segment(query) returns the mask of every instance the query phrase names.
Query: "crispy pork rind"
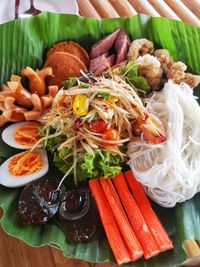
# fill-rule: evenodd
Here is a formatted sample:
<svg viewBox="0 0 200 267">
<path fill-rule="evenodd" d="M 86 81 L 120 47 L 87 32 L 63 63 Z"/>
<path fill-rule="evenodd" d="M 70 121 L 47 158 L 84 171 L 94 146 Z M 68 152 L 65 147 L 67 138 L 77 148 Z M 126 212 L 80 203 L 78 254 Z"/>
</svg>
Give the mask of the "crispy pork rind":
<svg viewBox="0 0 200 267">
<path fill-rule="evenodd" d="M 88 69 L 89 63 L 89 56 L 85 49 L 82 47 L 77 43 L 70 41 L 64 41 L 62 42 L 56 43 L 53 47 L 48 50 L 47 54 L 47 58 L 55 52 L 65 52 L 73 55 L 79 58 Z"/>
<path fill-rule="evenodd" d="M 44 67 L 52 67 L 54 76 L 52 77 L 48 77 L 47 80 L 47 84 L 50 85 L 56 85 L 60 88 L 64 87 L 63 86 L 63 81 L 64 81 L 71 77 L 79 77 L 81 74 L 81 70 L 85 72 L 87 72 L 87 68 L 86 67 L 81 60 L 77 57 L 65 52 L 55 52 L 49 56 L 46 61 L 44 65 Z"/>
<path fill-rule="evenodd" d="M 161 66 L 164 72 L 167 76 L 167 78 L 172 80 L 176 83 L 179 84 L 183 82 L 184 82 L 193 88 L 198 86 L 200 82 L 200 76 L 185 72 L 187 68 L 187 66 L 182 62 L 173 62 L 173 60 L 170 55 L 168 51 L 164 49 L 159 49 L 154 52 L 154 54 L 161 64 Z"/>
<path fill-rule="evenodd" d="M 173 61 L 169 53 L 166 49 L 157 49 L 156 51 L 155 49 L 154 55 L 159 61 L 161 64 L 161 66 L 165 74 L 166 74 L 170 71 L 169 70 L 173 63 Z"/>
<path fill-rule="evenodd" d="M 167 74 L 168 79 L 170 79 L 174 81 L 175 83 L 179 84 L 183 82 L 187 84 L 191 87 L 193 88 L 198 86 L 200 82 L 200 76 L 185 72 L 187 68 L 187 67 L 184 63 L 180 62 L 176 62 L 172 64 Z"/>
<path fill-rule="evenodd" d="M 146 78 L 150 86 L 155 90 L 159 90 L 161 86 L 162 82 L 163 71 L 161 67 L 161 65 L 157 58 L 151 55 L 147 54 L 143 56 L 141 56 L 136 60 L 136 64 L 138 65 L 139 76 L 140 75 Z"/>
<path fill-rule="evenodd" d="M 135 61 L 139 56 L 143 56 L 147 54 L 153 54 L 154 50 L 154 46 L 152 42 L 144 38 L 140 39 L 137 39 L 132 42 L 129 49 L 127 57 L 129 61 Z"/>
</svg>

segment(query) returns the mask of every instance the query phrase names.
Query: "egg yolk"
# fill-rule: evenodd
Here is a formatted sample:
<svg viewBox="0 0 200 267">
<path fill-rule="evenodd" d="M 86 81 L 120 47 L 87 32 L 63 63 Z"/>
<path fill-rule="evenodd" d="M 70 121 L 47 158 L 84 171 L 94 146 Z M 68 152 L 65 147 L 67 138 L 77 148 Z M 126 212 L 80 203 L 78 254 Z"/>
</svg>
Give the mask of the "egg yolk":
<svg viewBox="0 0 200 267">
<path fill-rule="evenodd" d="M 17 129 L 16 130 L 14 134 L 14 138 L 16 142 L 17 143 L 21 145 L 28 146 L 34 145 L 41 137 L 40 133 L 39 132 L 39 126 L 37 125 L 31 124 L 29 125 L 25 125 Z"/>
<path fill-rule="evenodd" d="M 40 153 L 36 152 L 38 151 L 29 152 L 31 151 L 28 151 L 21 153 L 14 156 L 10 161 L 8 167 L 9 172 L 13 175 L 16 176 L 22 176 L 31 174 L 37 171 L 42 168 L 42 161 Z"/>
</svg>

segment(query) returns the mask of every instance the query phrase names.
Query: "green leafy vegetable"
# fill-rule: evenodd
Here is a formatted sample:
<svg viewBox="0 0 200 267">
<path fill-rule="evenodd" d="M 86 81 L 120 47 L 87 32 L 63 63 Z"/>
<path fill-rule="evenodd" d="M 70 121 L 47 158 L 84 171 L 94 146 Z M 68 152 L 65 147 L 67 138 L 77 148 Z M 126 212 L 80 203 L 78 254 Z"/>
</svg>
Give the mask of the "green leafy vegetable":
<svg viewBox="0 0 200 267">
<path fill-rule="evenodd" d="M 102 94 L 98 94 L 98 97 L 106 99 L 109 99 L 107 98 L 111 95 L 108 93 L 100 93 Z"/>
<path fill-rule="evenodd" d="M 118 174 L 121 170 L 120 163 L 121 165 L 121 158 L 117 155 L 112 155 L 109 151 L 103 150 L 97 150 L 93 153 L 90 153 L 85 155 L 83 162 L 81 164 L 81 169 L 85 171 L 88 175 L 88 178 L 97 178 L 101 176 L 106 177 L 110 176 L 111 177 L 112 177 Z"/>
<path fill-rule="evenodd" d="M 140 95 L 144 97 L 150 92 L 150 87 L 147 81 L 144 77 L 140 76 L 136 77 L 130 78 L 129 79 L 127 78 L 129 83 L 134 85 L 137 89 Z"/>
<path fill-rule="evenodd" d="M 64 136 L 61 135 L 53 138 L 49 138 L 45 141 L 43 142 L 43 146 L 46 150 L 50 152 L 54 152 L 62 142 L 64 140 Z"/>
<path fill-rule="evenodd" d="M 113 155 L 107 151 L 102 150 L 98 149 L 93 153 L 89 153 L 85 154 L 82 160 L 78 162 L 76 166 L 77 178 L 78 182 L 83 181 L 88 178 L 99 178 L 100 176 L 107 177 L 113 177 L 118 174 L 121 170 L 121 158 L 117 155 Z M 71 156 L 67 157 L 72 151 L 71 149 L 67 148 L 63 151 L 58 151 L 54 153 L 54 162 L 57 168 L 63 172 L 63 173 L 67 173 L 67 172 L 71 167 L 73 163 L 73 157 Z"/>
<path fill-rule="evenodd" d="M 63 86 L 67 89 L 68 89 L 78 84 L 77 79 L 76 77 L 72 77 L 67 80 L 63 82 Z"/>
<path fill-rule="evenodd" d="M 136 64 L 132 61 L 129 61 L 124 67 L 124 75 L 129 79 L 133 78 L 138 76 L 138 68 Z"/>
<path fill-rule="evenodd" d="M 150 91 L 150 86 L 147 81 L 144 77 L 138 75 L 138 68 L 136 64 L 132 61 L 130 61 L 126 64 L 121 66 L 114 69 L 113 68 L 113 73 L 117 75 L 121 75 L 125 76 L 127 82 L 131 85 L 137 88 L 137 90 L 141 97 L 145 97 Z"/>
<path fill-rule="evenodd" d="M 80 84 L 80 88 L 89 88 L 90 86 L 90 84 L 82 82 Z"/>
</svg>

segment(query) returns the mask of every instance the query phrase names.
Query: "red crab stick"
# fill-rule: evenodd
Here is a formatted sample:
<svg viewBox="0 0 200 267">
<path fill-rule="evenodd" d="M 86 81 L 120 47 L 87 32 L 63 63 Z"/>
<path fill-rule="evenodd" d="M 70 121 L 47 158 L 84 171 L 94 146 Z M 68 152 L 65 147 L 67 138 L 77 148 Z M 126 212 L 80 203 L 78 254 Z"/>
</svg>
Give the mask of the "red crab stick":
<svg viewBox="0 0 200 267">
<path fill-rule="evenodd" d="M 89 181 L 89 186 L 92 192 L 99 212 L 102 223 L 112 250 L 118 264 L 123 264 L 131 261 L 128 250 L 126 247 L 118 227 L 111 209 L 109 205 L 106 200 L 106 198 L 98 180 L 93 179 Z"/>
<path fill-rule="evenodd" d="M 113 180 L 114 184 L 116 188 L 122 203 L 125 209 L 135 234 L 138 239 L 143 250 L 144 255 L 145 259 L 151 258 L 152 257 L 156 255 L 160 252 L 152 235 L 135 201 L 131 193 L 130 192 L 124 176 L 123 173 L 119 173 Z"/>
<path fill-rule="evenodd" d="M 144 217 L 149 228 L 160 251 L 165 251 L 170 249 L 173 248 L 173 244 L 158 218 L 154 211 L 153 210 L 149 201 L 145 194 L 144 190 L 141 184 L 137 181 L 132 172 L 133 171 L 127 171 L 126 173 L 125 171 L 125 176 L 133 195 Z"/>
<path fill-rule="evenodd" d="M 104 192 L 108 203 L 109 203 L 110 207 L 111 208 L 120 231 L 127 248 L 132 261 L 134 261 L 142 257 L 143 253 L 142 249 L 134 233 L 126 215 L 116 191 L 110 179 L 111 178 L 103 179 L 105 178 L 100 178 L 100 183 L 102 188 Z"/>
</svg>

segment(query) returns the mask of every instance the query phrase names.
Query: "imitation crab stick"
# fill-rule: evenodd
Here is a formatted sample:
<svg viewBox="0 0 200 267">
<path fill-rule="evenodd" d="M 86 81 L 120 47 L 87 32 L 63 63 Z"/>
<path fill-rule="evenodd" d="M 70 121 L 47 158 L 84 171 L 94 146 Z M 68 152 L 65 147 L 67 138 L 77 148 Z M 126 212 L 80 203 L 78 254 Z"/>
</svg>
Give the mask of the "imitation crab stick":
<svg viewBox="0 0 200 267">
<path fill-rule="evenodd" d="M 115 186 L 117 190 L 118 194 L 125 209 L 135 234 L 138 239 L 143 250 L 144 256 L 147 259 L 152 257 L 156 255 L 160 252 L 152 235 L 135 201 L 131 193 L 130 192 L 124 176 L 123 173 L 119 173 L 113 180 Z"/>
<path fill-rule="evenodd" d="M 143 253 L 142 249 L 134 233 L 123 208 L 119 198 L 113 185 L 110 179 L 109 178 L 105 179 L 104 178 L 100 178 L 100 183 L 102 188 L 104 192 L 108 203 L 109 203 L 110 207 L 111 208 L 121 233 L 127 248 L 128 248 L 130 256 L 132 261 L 134 261 L 142 257 Z"/>
<path fill-rule="evenodd" d="M 118 264 L 121 264 L 126 263 L 131 261 L 128 250 L 126 247 L 118 227 L 111 209 L 108 203 L 107 203 L 105 195 L 102 189 L 98 180 L 94 179 L 89 181 L 89 186 L 92 192 L 99 212 L 101 220 L 103 225 L 110 245 L 114 255 Z"/>
<path fill-rule="evenodd" d="M 144 217 L 149 228 L 160 251 L 165 251 L 170 249 L 173 248 L 173 244 L 158 218 L 154 211 L 153 210 L 149 201 L 145 194 L 144 190 L 142 186 L 135 178 L 132 172 L 133 171 L 127 171 L 126 173 L 125 171 L 125 176 L 133 195 Z"/>
</svg>

